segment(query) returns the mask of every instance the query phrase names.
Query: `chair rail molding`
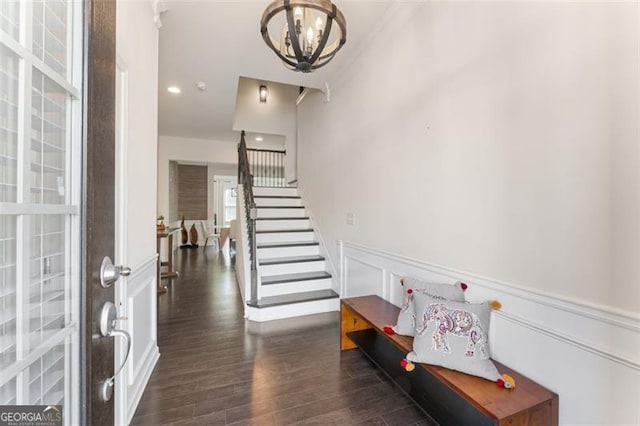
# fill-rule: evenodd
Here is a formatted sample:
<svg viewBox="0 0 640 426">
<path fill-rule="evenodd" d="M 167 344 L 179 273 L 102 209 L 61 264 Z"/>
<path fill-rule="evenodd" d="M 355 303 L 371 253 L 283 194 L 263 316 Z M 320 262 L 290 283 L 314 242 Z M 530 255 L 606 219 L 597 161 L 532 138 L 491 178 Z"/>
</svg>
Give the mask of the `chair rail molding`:
<svg viewBox="0 0 640 426">
<path fill-rule="evenodd" d="M 560 395 L 560 423 L 640 423 L 640 410 L 638 406 L 640 375 L 640 315 L 531 289 L 448 267 L 406 257 L 346 241 L 338 241 L 340 292 L 342 298 L 376 294 L 400 307 L 403 294 L 399 279 L 406 275 L 432 282 L 454 282 L 461 280 L 469 285 L 465 295 L 468 302 L 499 300 L 503 307 L 492 315 L 490 338 L 493 358 L 532 378 Z"/>
</svg>

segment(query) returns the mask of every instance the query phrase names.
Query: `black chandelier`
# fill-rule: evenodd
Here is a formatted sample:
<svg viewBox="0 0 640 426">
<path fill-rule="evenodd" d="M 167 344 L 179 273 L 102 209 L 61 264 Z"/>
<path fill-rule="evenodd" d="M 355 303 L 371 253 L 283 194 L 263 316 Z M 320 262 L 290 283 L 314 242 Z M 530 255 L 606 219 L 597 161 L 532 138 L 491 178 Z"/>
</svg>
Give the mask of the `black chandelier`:
<svg viewBox="0 0 640 426">
<path fill-rule="evenodd" d="M 264 11 L 261 21 L 261 33 L 266 43 L 290 69 L 307 73 L 326 65 L 335 55 L 346 42 L 346 21 L 341 11 L 329 0 L 275 0 Z M 280 34 L 276 39 L 269 34 Z"/>
</svg>

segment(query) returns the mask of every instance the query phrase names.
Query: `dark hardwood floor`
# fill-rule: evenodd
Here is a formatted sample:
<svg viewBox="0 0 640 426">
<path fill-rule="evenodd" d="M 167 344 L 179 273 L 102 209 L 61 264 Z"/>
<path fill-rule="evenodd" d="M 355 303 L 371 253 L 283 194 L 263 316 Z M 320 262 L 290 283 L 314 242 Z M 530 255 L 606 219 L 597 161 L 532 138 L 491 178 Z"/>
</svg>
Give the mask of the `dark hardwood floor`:
<svg viewBox="0 0 640 426">
<path fill-rule="evenodd" d="M 219 254 L 212 246 L 204 250 L 178 250 L 175 264 L 181 276 L 169 285 L 169 292 L 158 296 L 158 338 L 161 356 L 132 421 L 133 425 L 286 425 L 291 424 L 314 425 L 339 425 L 360 424 L 383 425 L 422 425 L 433 424 L 357 350 L 339 352 L 339 315 L 335 313 L 258 324 L 245 321 L 234 270 L 228 255 Z"/>
</svg>

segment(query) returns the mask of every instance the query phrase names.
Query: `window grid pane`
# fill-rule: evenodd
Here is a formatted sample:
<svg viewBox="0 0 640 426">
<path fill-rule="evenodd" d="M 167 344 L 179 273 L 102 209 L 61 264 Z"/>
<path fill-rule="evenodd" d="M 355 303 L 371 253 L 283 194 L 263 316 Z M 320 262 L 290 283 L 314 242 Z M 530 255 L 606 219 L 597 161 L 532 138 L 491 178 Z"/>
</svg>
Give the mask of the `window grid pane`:
<svg viewBox="0 0 640 426">
<path fill-rule="evenodd" d="M 61 0 L 41 0 L 33 2 L 33 54 L 62 76 L 66 76 L 67 64 L 67 48 L 66 44 L 67 26 L 67 1 Z"/>
<path fill-rule="evenodd" d="M 0 405 L 17 405 L 16 396 L 17 391 L 16 386 L 16 380 L 15 378 L 8 381 L 4 386 L 0 387 Z"/>
<path fill-rule="evenodd" d="M 30 284 L 28 293 L 29 341 L 29 348 L 36 348 L 55 333 L 65 327 L 65 300 L 71 296 L 65 293 L 65 257 L 65 240 L 66 236 L 65 223 L 65 217 L 60 215 L 40 215 L 31 217 L 31 231 Z"/>
<path fill-rule="evenodd" d="M 0 3 L 0 30 L 1 30 L 12 38 L 17 41 L 19 37 L 20 5 L 18 1 L 12 0 L 2 0 Z"/>
<path fill-rule="evenodd" d="M 39 405 L 64 405 L 64 378 L 65 356 L 65 345 L 62 343 L 54 346 L 41 357 L 28 367 L 29 377 L 29 398 L 30 404 Z"/>
<path fill-rule="evenodd" d="M 17 308 L 16 293 L 16 216 L 0 217 L 0 371 L 16 361 L 16 312 Z M 4 399 L 0 398 L 0 403 Z"/>
<path fill-rule="evenodd" d="M 18 118 L 18 57 L 0 44 L 0 202 L 15 202 L 17 198 L 17 140 Z"/>
<path fill-rule="evenodd" d="M 63 204 L 65 200 L 65 187 L 66 133 L 67 100 L 69 96 L 64 89 L 35 69 L 33 75 L 32 99 L 31 160 L 31 202 L 49 204 Z"/>
</svg>

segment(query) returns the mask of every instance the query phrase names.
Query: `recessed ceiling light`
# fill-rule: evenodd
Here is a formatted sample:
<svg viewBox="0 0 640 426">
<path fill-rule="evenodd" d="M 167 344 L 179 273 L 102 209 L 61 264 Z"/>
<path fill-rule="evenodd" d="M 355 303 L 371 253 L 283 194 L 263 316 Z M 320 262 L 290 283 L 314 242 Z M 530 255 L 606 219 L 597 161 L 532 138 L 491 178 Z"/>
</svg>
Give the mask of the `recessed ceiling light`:
<svg viewBox="0 0 640 426">
<path fill-rule="evenodd" d="M 262 137 L 256 137 L 255 140 L 256 141 L 260 142 L 264 140 L 263 139 Z"/>
<path fill-rule="evenodd" d="M 177 94 L 181 93 L 181 89 L 179 87 L 175 86 L 170 86 L 167 88 L 168 92 L 169 92 L 173 94 Z"/>
</svg>

